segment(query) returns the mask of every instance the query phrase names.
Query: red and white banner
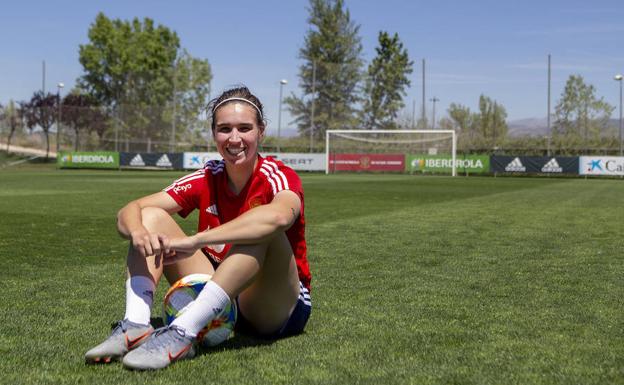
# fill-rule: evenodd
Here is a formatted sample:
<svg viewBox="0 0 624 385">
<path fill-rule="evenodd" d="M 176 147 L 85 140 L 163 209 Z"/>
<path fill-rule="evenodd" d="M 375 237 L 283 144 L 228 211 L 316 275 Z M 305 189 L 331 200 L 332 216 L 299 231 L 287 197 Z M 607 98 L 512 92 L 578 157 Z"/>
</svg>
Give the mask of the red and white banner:
<svg viewBox="0 0 624 385">
<path fill-rule="evenodd" d="M 330 154 L 329 159 L 329 171 L 395 171 L 401 172 L 405 171 L 405 154 Z"/>
</svg>

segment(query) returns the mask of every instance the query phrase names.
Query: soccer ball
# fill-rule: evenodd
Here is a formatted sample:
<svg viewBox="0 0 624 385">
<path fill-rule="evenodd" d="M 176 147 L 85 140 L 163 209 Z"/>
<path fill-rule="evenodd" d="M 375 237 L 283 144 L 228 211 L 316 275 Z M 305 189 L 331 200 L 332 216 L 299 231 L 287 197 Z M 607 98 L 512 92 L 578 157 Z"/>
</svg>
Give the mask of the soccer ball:
<svg viewBox="0 0 624 385">
<path fill-rule="evenodd" d="M 168 325 L 183 313 L 191 302 L 196 298 L 207 282 L 211 279 L 211 275 L 205 274 L 191 274 L 181 279 L 172 285 L 167 292 L 164 299 L 164 310 L 165 320 Z M 220 313 L 203 329 L 198 334 L 198 339 L 205 347 L 213 347 L 225 341 L 231 336 L 237 317 L 237 309 L 235 301 L 233 301 Z"/>
</svg>

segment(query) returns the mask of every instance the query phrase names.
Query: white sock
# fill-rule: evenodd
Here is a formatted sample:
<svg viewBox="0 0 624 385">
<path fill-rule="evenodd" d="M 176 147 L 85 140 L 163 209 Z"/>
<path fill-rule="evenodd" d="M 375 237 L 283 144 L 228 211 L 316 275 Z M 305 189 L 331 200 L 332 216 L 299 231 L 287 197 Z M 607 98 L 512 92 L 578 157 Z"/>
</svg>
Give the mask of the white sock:
<svg viewBox="0 0 624 385">
<path fill-rule="evenodd" d="M 172 322 L 172 324 L 183 328 L 188 336 L 196 337 L 198 333 L 230 303 L 230 299 L 226 292 L 217 284 L 210 280 L 204 287 L 192 304 L 185 310 L 183 314 Z"/>
<path fill-rule="evenodd" d="M 143 276 L 131 276 L 126 282 L 126 310 L 124 318 L 132 322 L 144 325 L 150 324 L 151 306 L 153 302 L 153 297 L 155 289 L 155 285 L 151 278 Z"/>
</svg>

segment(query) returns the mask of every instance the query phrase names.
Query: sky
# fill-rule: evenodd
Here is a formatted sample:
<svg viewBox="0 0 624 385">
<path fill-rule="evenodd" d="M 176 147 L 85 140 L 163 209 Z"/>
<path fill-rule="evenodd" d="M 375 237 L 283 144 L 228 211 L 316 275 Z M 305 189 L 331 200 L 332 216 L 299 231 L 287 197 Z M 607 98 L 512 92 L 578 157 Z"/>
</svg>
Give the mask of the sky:
<svg viewBox="0 0 624 385">
<path fill-rule="evenodd" d="M 422 103 L 422 61 L 425 60 L 425 102 L 428 118 L 432 117 L 433 97 L 440 100 L 435 104 L 437 119 L 445 115 L 450 103 L 459 103 L 476 111 L 480 94 L 484 94 L 506 107 L 509 121 L 530 118 L 545 118 L 547 114 L 548 54 L 552 62 L 551 101 L 553 110 L 570 75 L 580 75 L 596 88 L 596 95 L 614 106 L 619 106 L 619 85 L 613 78 L 615 74 L 624 72 L 624 8 L 619 0 L 530 0 L 416 1 L 386 0 L 382 1 L 344 0 L 353 22 L 358 25 L 363 47 L 363 57 L 367 66 L 374 56 L 378 33 L 382 30 L 398 34 L 415 65 L 402 116 L 411 117 L 414 105 L 416 117 L 420 116 Z M 246 84 L 265 104 L 269 133 L 275 132 L 278 121 L 280 79 L 288 80 L 282 94 L 302 95 L 298 85 L 298 69 L 303 62 L 298 56 L 308 29 L 308 0 L 171 1 L 143 0 L 44 1 L 22 0 L 4 3 L 0 15 L 0 101 L 4 106 L 10 100 L 25 100 L 42 87 L 42 61 L 46 64 L 46 91 L 56 92 L 59 81 L 65 84 L 64 93 L 72 88 L 83 71 L 78 59 L 78 45 L 88 43 L 87 31 L 100 11 L 110 18 L 129 19 L 147 17 L 177 32 L 181 43 L 193 56 L 208 60 L 213 70 L 212 96 L 233 85 Z M 294 126 L 288 111 L 282 110 L 282 131 Z"/>
</svg>

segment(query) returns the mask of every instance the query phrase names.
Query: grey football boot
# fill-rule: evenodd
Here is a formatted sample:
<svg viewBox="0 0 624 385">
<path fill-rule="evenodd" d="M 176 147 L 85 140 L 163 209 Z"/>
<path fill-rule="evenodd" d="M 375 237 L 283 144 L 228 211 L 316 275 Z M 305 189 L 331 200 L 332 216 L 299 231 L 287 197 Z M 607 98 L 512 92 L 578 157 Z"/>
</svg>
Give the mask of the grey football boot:
<svg viewBox="0 0 624 385">
<path fill-rule="evenodd" d="M 126 319 L 118 322 L 113 328 L 111 335 L 105 341 L 88 351 L 85 355 L 85 361 L 88 363 L 108 363 L 119 360 L 129 351 L 136 348 L 141 345 L 154 330 L 151 325 L 143 325 L 132 322 Z"/>
<path fill-rule="evenodd" d="M 129 369 L 142 370 L 150 370 L 161 369 L 176 361 L 195 357 L 197 351 L 195 338 L 186 335 L 185 330 L 174 325 L 170 325 L 165 327 L 157 329 L 150 335 L 146 342 L 136 349 L 125 355 L 122 362 L 125 367 Z"/>
</svg>

